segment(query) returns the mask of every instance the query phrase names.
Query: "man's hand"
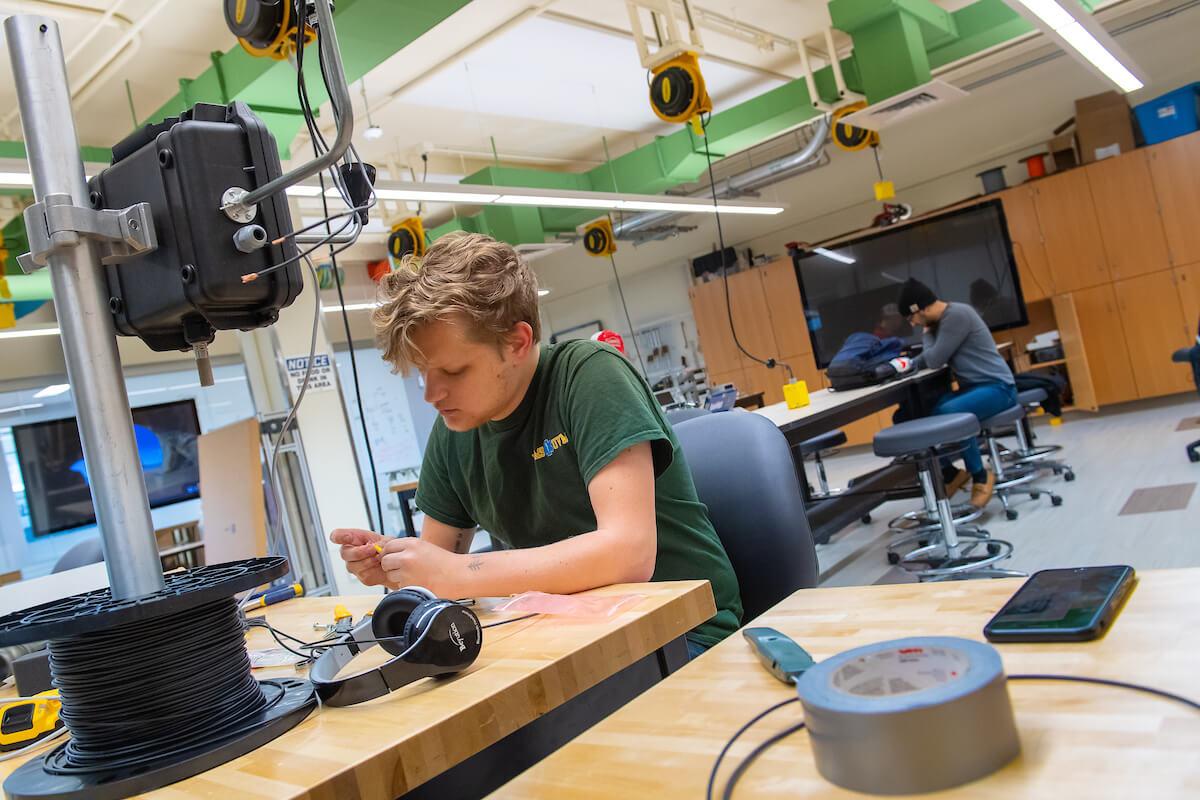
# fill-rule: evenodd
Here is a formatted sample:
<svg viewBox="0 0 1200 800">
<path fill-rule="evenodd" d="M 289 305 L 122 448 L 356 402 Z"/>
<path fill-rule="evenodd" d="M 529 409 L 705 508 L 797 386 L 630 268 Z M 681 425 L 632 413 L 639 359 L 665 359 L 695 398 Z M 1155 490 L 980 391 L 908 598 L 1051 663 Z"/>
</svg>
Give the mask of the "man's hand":
<svg viewBox="0 0 1200 800">
<path fill-rule="evenodd" d="M 424 587 L 440 597 L 455 597 L 464 594 L 458 589 L 462 584 L 462 573 L 480 560 L 457 554 L 422 539 L 405 537 L 388 539 L 384 544 L 384 551 L 380 561 L 386 584 L 393 587 L 414 586 Z"/>
<path fill-rule="evenodd" d="M 381 555 L 375 546 L 382 546 L 388 541 L 387 537 L 370 531 L 359 529 L 335 529 L 330 536 L 332 542 L 341 545 L 340 555 L 346 563 L 348 569 L 359 581 L 368 586 L 389 585 L 380 562 Z"/>
</svg>

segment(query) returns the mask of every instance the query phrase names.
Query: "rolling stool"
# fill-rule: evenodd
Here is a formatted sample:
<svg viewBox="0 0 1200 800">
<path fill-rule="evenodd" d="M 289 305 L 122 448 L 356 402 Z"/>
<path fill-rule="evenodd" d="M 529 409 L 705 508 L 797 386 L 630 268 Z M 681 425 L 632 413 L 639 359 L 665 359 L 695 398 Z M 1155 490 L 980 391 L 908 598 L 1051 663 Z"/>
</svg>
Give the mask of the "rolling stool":
<svg viewBox="0 0 1200 800">
<path fill-rule="evenodd" d="M 1045 389 L 1030 389 L 1018 393 L 1018 402 L 1027 412 L 1026 416 L 1014 425 L 1014 433 L 1017 439 L 1017 449 L 1002 453 L 1009 462 L 1015 465 L 1036 464 L 1039 468 L 1051 471 L 1056 475 L 1062 475 L 1065 481 L 1072 481 L 1076 478 L 1072 466 L 1064 461 L 1048 458 L 1052 454 L 1063 450 L 1062 445 L 1036 445 L 1028 417 L 1028 412 L 1036 410 L 1047 397 Z"/>
<path fill-rule="evenodd" d="M 1014 547 L 1009 542 L 991 539 L 986 531 L 973 526 L 957 525 L 940 471 L 939 458 L 962 450 L 963 442 L 979 435 L 980 425 L 974 414 L 960 413 L 927 417 L 899 423 L 876 434 L 873 444 L 875 455 L 916 464 L 926 507 L 936 509 L 937 525 L 918 532 L 903 531 L 906 535 L 888 545 L 888 562 L 905 566 L 924 565 L 913 573 L 921 580 L 962 579 L 980 577 L 1021 577 L 1025 574 L 993 566 L 1011 556 Z M 901 556 L 899 547 L 914 542 L 919 546 Z"/>
<path fill-rule="evenodd" d="M 823 461 L 823 456 L 831 452 L 837 447 L 846 443 L 848 439 L 842 430 L 832 430 L 803 441 L 796 447 L 801 460 L 808 460 L 811 456 L 816 466 L 819 487 L 819 491 L 815 492 L 810 491 L 812 499 L 817 500 L 826 499 L 844 490 L 830 490 Z"/>
<path fill-rule="evenodd" d="M 989 457 L 995 477 L 995 496 L 999 497 L 1008 520 L 1016 520 L 1019 512 L 1011 508 L 1009 498 L 1013 494 L 1026 494 L 1036 501 L 1043 492 L 1048 494 L 1054 506 L 1060 506 L 1063 502 L 1061 497 L 1040 487 L 1033 485 L 1039 474 L 1040 468 L 1037 464 L 1007 465 L 1000 454 L 996 432 L 1013 425 L 1018 431 L 1025 416 L 1024 406 L 1017 404 L 981 422 L 982 434 L 986 441 Z"/>
</svg>

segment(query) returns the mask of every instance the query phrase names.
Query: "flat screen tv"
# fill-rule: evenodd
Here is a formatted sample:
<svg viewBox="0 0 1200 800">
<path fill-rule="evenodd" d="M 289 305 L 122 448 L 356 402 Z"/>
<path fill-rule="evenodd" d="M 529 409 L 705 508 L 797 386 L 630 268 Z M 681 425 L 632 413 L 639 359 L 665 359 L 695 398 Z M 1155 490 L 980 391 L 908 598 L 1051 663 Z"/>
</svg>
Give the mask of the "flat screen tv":
<svg viewBox="0 0 1200 800">
<path fill-rule="evenodd" d="M 1027 325 L 1027 315 L 1001 200 L 993 200 L 826 247 L 836 258 L 810 250 L 796 254 L 793 260 L 817 368 L 825 369 L 852 333 L 864 332 L 883 337 L 895 336 L 913 344 L 920 343 L 921 331 L 910 326 L 899 312 L 897 301 L 902 285 L 910 276 L 928 284 L 942 301 L 970 303 L 993 331 Z"/>
<path fill-rule="evenodd" d="M 79 431 L 75 417 L 16 426 L 12 429 L 18 460 L 22 472 L 33 532 L 36 537 L 96 523 L 88 473 L 83 458 Z M 197 440 L 200 430 L 195 404 L 190 400 L 133 408 L 132 413 L 136 441 L 151 507 L 155 508 L 199 497 L 199 472 L 197 454 Z"/>
</svg>

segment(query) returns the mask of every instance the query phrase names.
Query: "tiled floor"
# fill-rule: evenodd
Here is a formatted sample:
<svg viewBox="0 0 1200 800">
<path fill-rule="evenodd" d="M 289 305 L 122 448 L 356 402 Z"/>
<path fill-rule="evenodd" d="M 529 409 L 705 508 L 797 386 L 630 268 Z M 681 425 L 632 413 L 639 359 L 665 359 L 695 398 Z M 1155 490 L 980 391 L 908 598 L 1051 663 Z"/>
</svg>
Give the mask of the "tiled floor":
<svg viewBox="0 0 1200 800">
<path fill-rule="evenodd" d="M 1064 444 L 1062 458 L 1072 464 L 1078 479 L 1065 483 L 1061 477 L 1049 477 L 1043 481 L 1065 499 L 1062 507 L 1052 507 L 1045 494 L 1038 500 L 1015 498 L 1019 519 L 1007 522 L 995 500 L 981 523 L 996 537 L 1014 543 L 1015 555 L 1001 566 L 1030 572 L 1048 567 L 1127 563 L 1139 569 L 1200 565 L 1200 495 L 1191 491 L 1181 509 L 1120 515 L 1135 490 L 1200 482 L 1200 465 L 1189 462 L 1183 447 L 1197 437 L 1194 429 L 1178 429 L 1180 419 L 1196 415 L 1200 402 L 1194 393 L 1107 408 L 1099 414 L 1075 412 L 1068 415 L 1063 425 L 1052 427 L 1039 420 L 1035 429 L 1041 442 Z M 853 524 L 818 549 L 823 585 L 832 586 L 898 582 L 909 578 L 886 562 L 887 520 L 920 504 L 919 500 L 890 503 L 875 510 L 872 524 Z M 868 471 L 882 463 L 865 447 L 857 447 L 826 460 L 832 486 L 844 485 L 848 477 Z"/>
</svg>

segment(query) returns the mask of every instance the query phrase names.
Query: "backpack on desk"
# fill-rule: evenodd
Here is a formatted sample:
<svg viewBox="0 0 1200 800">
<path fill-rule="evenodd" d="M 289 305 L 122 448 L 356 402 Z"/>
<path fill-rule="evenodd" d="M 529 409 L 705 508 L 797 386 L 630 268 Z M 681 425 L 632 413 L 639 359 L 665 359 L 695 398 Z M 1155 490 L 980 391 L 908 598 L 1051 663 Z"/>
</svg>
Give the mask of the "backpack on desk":
<svg viewBox="0 0 1200 800">
<path fill-rule="evenodd" d="M 896 376 L 896 371 L 888 362 L 901 355 L 902 341 L 894 336 L 882 340 L 869 333 L 854 333 L 849 336 L 826 370 L 826 374 L 833 390 L 840 391 L 880 384 Z"/>
</svg>

